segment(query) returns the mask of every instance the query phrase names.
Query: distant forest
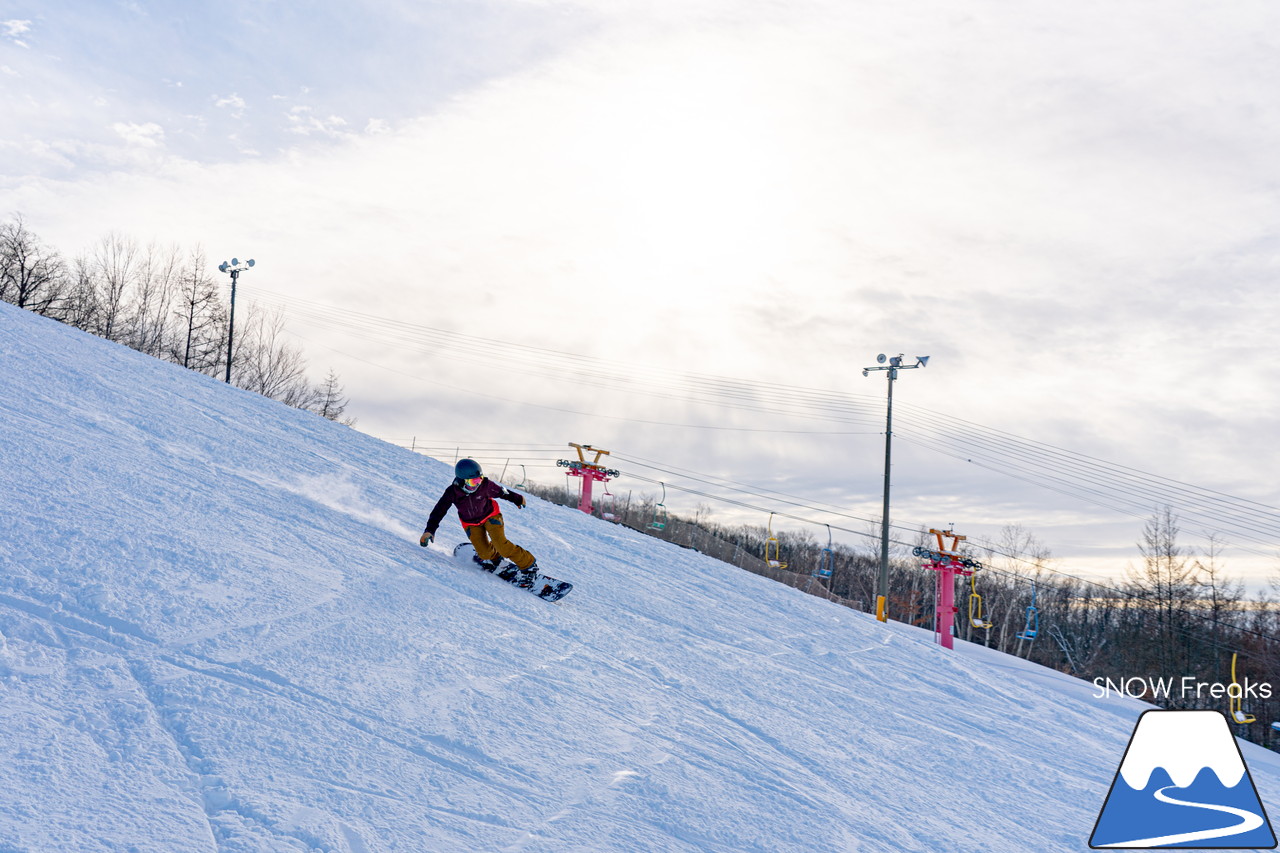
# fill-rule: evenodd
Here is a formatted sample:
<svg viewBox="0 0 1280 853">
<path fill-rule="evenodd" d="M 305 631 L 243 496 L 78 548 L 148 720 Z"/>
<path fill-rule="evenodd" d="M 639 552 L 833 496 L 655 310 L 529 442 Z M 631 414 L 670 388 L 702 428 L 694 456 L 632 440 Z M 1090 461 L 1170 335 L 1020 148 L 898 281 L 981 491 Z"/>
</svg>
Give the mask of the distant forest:
<svg viewBox="0 0 1280 853">
<path fill-rule="evenodd" d="M 1034 534 L 1017 525 L 1006 526 L 996 541 L 967 540 L 960 550 L 982 566 L 972 578 L 957 579 L 955 633 L 961 639 L 1022 657 L 1089 681 L 1109 678 L 1139 693 L 1138 679 L 1173 679 L 1171 695 L 1141 697 L 1162 708 L 1231 710 L 1229 698 L 1213 691 L 1232 684 L 1233 655 L 1239 687 L 1252 686 L 1237 707 L 1254 721 L 1231 726 L 1238 736 L 1280 750 L 1280 732 L 1271 723 L 1280 721 L 1280 603 L 1272 595 L 1246 596 L 1242 581 L 1229 577 L 1222 559 L 1222 543 L 1211 538 L 1203 548 L 1192 549 L 1182 542 L 1177 515 L 1165 506 L 1148 518 L 1137 543 L 1142 561 L 1120 580 L 1105 582 L 1070 576 L 1056 569 L 1052 555 Z M 868 545 L 862 548 L 821 542 L 811 534 L 780 532 L 772 536 L 765 527 L 747 525 L 730 527 L 715 523 L 706 505 L 692 519 L 670 514 L 650 497 L 596 508 L 597 515 L 852 608 L 873 614 L 880 561 L 878 528 L 868 531 Z M 936 549 L 935 537 L 922 529 L 914 542 L 893 544 L 890 562 L 889 618 L 932 630 L 934 623 L 936 574 L 922 568 L 925 560 L 912 554 L 915 548 Z M 565 486 L 526 485 L 533 494 L 576 508 L 579 496 Z"/>
<path fill-rule="evenodd" d="M 0 299 L 163 360 L 221 379 L 226 376 L 230 312 L 221 292 L 226 283 L 213 276 L 213 268 L 201 250 L 140 244 L 115 232 L 107 235 L 85 252 L 69 259 L 35 235 L 16 213 L 0 225 Z M 323 381 L 315 384 L 307 378 L 307 363 L 300 349 L 283 341 L 283 317 L 279 313 L 258 311 L 250 302 L 236 305 L 231 378 L 233 385 L 349 425 L 355 422 L 344 415 L 348 403 L 336 373 L 331 370 Z"/>
</svg>

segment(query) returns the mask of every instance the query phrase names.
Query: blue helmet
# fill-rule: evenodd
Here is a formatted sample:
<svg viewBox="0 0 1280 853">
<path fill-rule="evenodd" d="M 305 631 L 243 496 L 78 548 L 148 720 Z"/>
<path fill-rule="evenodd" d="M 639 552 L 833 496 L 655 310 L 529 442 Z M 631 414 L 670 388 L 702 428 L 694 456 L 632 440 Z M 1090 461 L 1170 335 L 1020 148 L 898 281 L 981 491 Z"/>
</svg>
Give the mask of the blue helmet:
<svg viewBox="0 0 1280 853">
<path fill-rule="evenodd" d="M 468 458 L 462 458 L 455 465 L 455 484 L 460 486 L 466 491 L 471 492 L 480 486 L 478 480 L 483 476 L 481 467 L 475 460 Z M 466 481 L 476 481 L 473 485 Z"/>
</svg>

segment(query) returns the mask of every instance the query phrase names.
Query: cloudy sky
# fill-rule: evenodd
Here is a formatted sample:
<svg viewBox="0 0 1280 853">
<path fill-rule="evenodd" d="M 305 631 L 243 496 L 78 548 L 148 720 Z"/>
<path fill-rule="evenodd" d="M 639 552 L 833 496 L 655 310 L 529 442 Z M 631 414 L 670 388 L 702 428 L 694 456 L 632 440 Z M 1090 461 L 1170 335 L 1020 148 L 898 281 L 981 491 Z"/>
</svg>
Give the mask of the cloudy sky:
<svg viewBox="0 0 1280 853">
<path fill-rule="evenodd" d="M 554 482 L 552 462 L 570 440 L 610 448 L 627 461 L 615 491 L 656 492 L 648 478 L 715 492 L 660 468 L 778 491 L 843 517 L 776 503 L 777 510 L 858 530 L 880 511 L 884 374 L 861 375 L 880 352 L 932 356 L 927 369 L 904 372 L 895 390 L 894 521 L 989 536 L 1010 521 L 1033 531 L 1069 571 L 1117 573 L 1136 558 L 1142 520 L 1163 501 L 1183 515 L 1186 545 L 1226 530 L 1228 567 L 1258 583 L 1280 567 L 1269 531 L 1280 526 L 1273 446 L 1280 431 L 1279 313 L 1272 283 L 1280 266 L 1280 15 L 1270 3 L 1112 2 L 649 0 L 642 2 L 18 2 L 0 0 L 0 216 L 19 211 L 46 242 L 73 256 L 113 230 L 147 241 L 204 247 L 212 260 L 254 256 L 259 265 L 241 279 L 243 297 L 282 306 L 317 375 L 338 369 L 362 430 L 397 441 L 480 448 Z M 713 395 L 689 374 L 733 378 L 732 397 Z M 717 504 L 723 517 L 765 523 L 768 513 Z M 827 535 L 821 525 L 780 518 L 775 526 Z M 668 505 L 689 510 L 702 498 L 672 490 Z M 765 496 L 733 497 L 772 510 Z"/>
</svg>

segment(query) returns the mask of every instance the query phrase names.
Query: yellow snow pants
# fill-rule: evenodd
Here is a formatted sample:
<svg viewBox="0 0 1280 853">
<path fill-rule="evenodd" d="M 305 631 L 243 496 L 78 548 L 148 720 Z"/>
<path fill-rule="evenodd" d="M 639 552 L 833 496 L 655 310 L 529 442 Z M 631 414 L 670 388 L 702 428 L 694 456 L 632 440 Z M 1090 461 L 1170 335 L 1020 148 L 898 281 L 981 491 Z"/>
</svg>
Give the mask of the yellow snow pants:
<svg viewBox="0 0 1280 853">
<path fill-rule="evenodd" d="M 492 560 L 499 556 L 508 559 L 521 569 L 526 569 L 536 562 L 534 555 L 507 539 L 502 515 L 498 514 L 481 524 L 467 527 L 468 538 L 473 545 L 477 555 L 482 560 Z"/>
</svg>

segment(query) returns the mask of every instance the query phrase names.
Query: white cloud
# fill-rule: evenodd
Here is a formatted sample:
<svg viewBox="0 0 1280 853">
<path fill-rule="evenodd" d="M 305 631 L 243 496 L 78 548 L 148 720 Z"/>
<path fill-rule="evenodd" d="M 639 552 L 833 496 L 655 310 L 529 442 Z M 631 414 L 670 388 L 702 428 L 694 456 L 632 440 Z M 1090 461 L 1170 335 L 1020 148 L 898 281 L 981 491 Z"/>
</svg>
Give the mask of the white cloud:
<svg viewBox="0 0 1280 853">
<path fill-rule="evenodd" d="M 347 121 L 341 117 L 334 115 L 322 118 L 314 115 L 311 106 L 295 106 L 289 110 L 286 116 L 288 123 L 287 128 L 288 132 L 304 136 L 309 136 L 316 134 L 333 138 L 342 138 L 352 135 L 347 129 Z"/>
<path fill-rule="evenodd" d="M 136 124 L 132 123 L 118 122 L 111 125 L 111 129 L 115 132 L 130 145 L 146 148 L 157 148 L 163 145 L 165 135 L 164 130 L 160 125 L 153 123 Z"/>
<path fill-rule="evenodd" d="M 261 156 L 261 152 L 244 143 L 239 134 L 233 133 L 228 135 L 228 139 L 242 156 L 253 158 L 257 158 Z"/>
<path fill-rule="evenodd" d="M 247 106 L 245 100 L 237 94 L 234 94 L 224 97 L 215 96 L 214 103 L 215 107 L 227 110 L 233 118 L 243 118 Z"/>
<path fill-rule="evenodd" d="M 29 48 L 29 44 L 20 37 L 31 31 L 31 20 L 20 20 L 12 19 L 5 21 L 0 21 L 0 34 L 8 38 L 16 45 L 23 48 Z"/>
</svg>

